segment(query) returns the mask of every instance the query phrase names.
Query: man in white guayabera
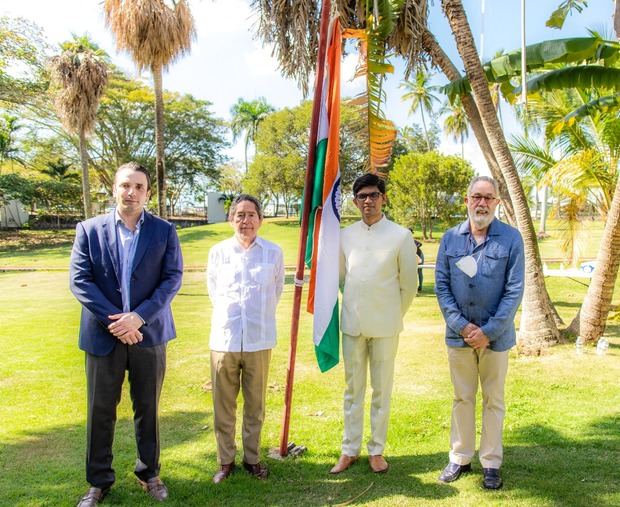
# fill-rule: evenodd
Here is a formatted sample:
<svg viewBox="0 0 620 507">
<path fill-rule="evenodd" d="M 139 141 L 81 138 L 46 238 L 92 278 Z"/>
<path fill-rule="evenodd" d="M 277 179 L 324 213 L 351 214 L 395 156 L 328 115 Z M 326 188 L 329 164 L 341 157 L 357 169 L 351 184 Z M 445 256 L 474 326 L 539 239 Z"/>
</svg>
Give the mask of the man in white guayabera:
<svg viewBox="0 0 620 507">
<path fill-rule="evenodd" d="M 229 213 L 229 220 L 234 230 L 234 236 L 213 246 L 209 253 L 207 274 L 209 295 L 213 305 L 210 337 L 212 390 L 214 411 L 214 429 L 217 445 L 218 470 L 212 480 L 217 484 L 229 477 L 235 468 L 235 438 L 237 399 L 240 388 L 244 399 L 242 432 L 243 452 L 243 467 L 256 478 L 267 479 L 268 469 L 260 460 L 260 437 L 265 414 L 265 398 L 271 350 L 276 344 L 276 307 L 282 292 L 284 283 L 283 253 L 280 247 L 257 236 L 263 217 L 260 203 L 254 196 L 243 194 L 233 200 Z"/>
</svg>

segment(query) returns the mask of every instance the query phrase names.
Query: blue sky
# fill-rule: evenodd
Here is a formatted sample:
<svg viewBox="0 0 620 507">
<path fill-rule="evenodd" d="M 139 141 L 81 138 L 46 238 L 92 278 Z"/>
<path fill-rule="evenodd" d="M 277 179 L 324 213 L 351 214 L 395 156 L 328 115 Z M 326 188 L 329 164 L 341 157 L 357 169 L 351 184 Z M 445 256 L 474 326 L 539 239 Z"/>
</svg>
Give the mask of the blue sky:
<svg viewBox="0 0 620 507">
<path fill-rule="evenodd" d="M 164 88 L 194 95 L 213 103 L 213 110 L 217 116 L 228 119 L 230 107 L 240 96 L 249 100 L 263 95 L 273 105 L 279 108 L 298 104 L 302 96 L 295 83 L 280 76 L 270 50 L 252 37 L 252 27 L 255 20 L 245 0 L 188 0 L 196 21 L 197 37 L 190 54 L 173 65 L 164 77 Z M 115 62 L 133 76 L 137 76 L 129 57 L 116 53 L 113 38 L 104 24 L 100 0 L 13 0 L 0 3 L 0 15 L 19 16 L 32 20 L 42 27 L 50 43 L 57 44 L 71 37 L 72 33 L 87 33 L 110 54 Z M 569 17 L 562 31 L 545 28 L 545 21 L 562 0 L 526 0 L 526 36 L 528 44 L 548 39 L 587 35 L 587 28 L 610 32 L 613 0 L 592 0 L 583 12 Z M 520 0 L 485 0 L 484 35 L 484 53 L 485 59 L 500 49 L 510 50 L 520 47 Z M 419 117 L 408 116 L 408 105 L 401 101 L 402 92 L 398 87 L 402 77 L 403 63 L 395 59 L 396 73 L 388 80 L 386 114 L 400 127 L 419 121 Z M 438 40 L 459 68 L 460 62 L 447 21 L 441 13 L 440 0 L 436 0 L 429 7 L 429 25 Z M 464 0 L 464 5 L 477 43 L 480 43 L 481 17 L 481 0 Z M 350 55 L 343 64 L 343 95 L 352 95 L 360 90 L 359 83 L 349 81 L 356 63 L 356 56 Z M 486 166 L 474 140 L 472 135 L 465 144 L 465 155 L 479 172 L 486 173 Z M 441 152 L 460 154 L 460 146 L 442 135 Z M 243 146 L 238 143 L 229 150 L 230 157 L 243 160 Z M 516 132 L 517 126 L 509 115 L 504 115 L 507 133 Z M 439 75 L 437 81 L 444 81 Z"/>
</svg>

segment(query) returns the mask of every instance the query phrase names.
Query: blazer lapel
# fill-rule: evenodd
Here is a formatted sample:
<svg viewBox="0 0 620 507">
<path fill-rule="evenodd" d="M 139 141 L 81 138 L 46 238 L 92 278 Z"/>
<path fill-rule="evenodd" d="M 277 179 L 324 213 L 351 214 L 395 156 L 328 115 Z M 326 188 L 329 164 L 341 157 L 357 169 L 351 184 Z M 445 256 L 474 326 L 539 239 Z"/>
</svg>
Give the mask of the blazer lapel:
<svg viewBox="0 0 620 507">
<path fill-rule="evenodd" d="M 142 223 L 138 240 L 138 244 L 136 250 L 132 267 L 132 274 L 143 258 L 148 247 L 150 245 L 153 233 L 153 225 L 152 223 L 153 219 L 151 215 L 145 211 L 144 216 L 144 222 Z"/>
<path fill-rule="evenodd" d="M 112 211 L 107 217 L 103 224 L 105 243 L 109 253 L 117 280 L 120 284 L 121 277 L 120 270 L 120 264 L 118 254 L 117 236 L 116 232 L 115 211 Z"/>
</svg>

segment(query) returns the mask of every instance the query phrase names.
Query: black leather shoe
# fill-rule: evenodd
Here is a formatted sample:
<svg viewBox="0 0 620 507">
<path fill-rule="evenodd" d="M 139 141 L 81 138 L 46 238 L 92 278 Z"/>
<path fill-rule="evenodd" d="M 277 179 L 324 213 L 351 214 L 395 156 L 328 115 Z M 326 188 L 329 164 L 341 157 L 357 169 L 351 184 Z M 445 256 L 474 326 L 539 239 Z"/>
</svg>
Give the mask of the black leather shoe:
<svg viewBox="0 0 620 507">
<path fill-rule="evenodd" d="M 503 483 L 500 474 L 499 469 L 489 468 L 483 468 L 483 488 L 488 489 L 495 490 L 501 488 Z"/>
<path fill-rule="evenodd" d="M 444 469 L 439 477 L 439 481 L 447 483 L 455 481 L 464 473 L 471 471 L 471 464 L 461 465 L 455 464 L 457 463 L 450 462 Z"/>
</svg>

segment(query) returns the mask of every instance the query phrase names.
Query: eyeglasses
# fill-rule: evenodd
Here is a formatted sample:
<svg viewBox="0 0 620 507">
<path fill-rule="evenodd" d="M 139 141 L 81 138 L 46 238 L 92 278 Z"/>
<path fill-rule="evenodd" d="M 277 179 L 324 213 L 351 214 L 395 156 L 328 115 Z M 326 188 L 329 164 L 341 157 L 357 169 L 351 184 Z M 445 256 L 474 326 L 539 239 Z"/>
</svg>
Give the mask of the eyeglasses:
<svg viewBox="0 0 620 507">
<path fill-rule="evenodd" d="M 376 192 L 362 193 L 358 193 L 355 198 L 360 201 L 364 201 L 368 198 L 369 198 L 373 201 L 377 200 L 382 194 L 380 192 L 374 191 Z"/>
<path fill-rule="evenodd" d="M 482 201 L 488 202 L 489 203 L 495 201 L 497 198 L 494 196 L 473 195 L 469 196 L 473 203 L 478 203 Z"/>
</svg>

